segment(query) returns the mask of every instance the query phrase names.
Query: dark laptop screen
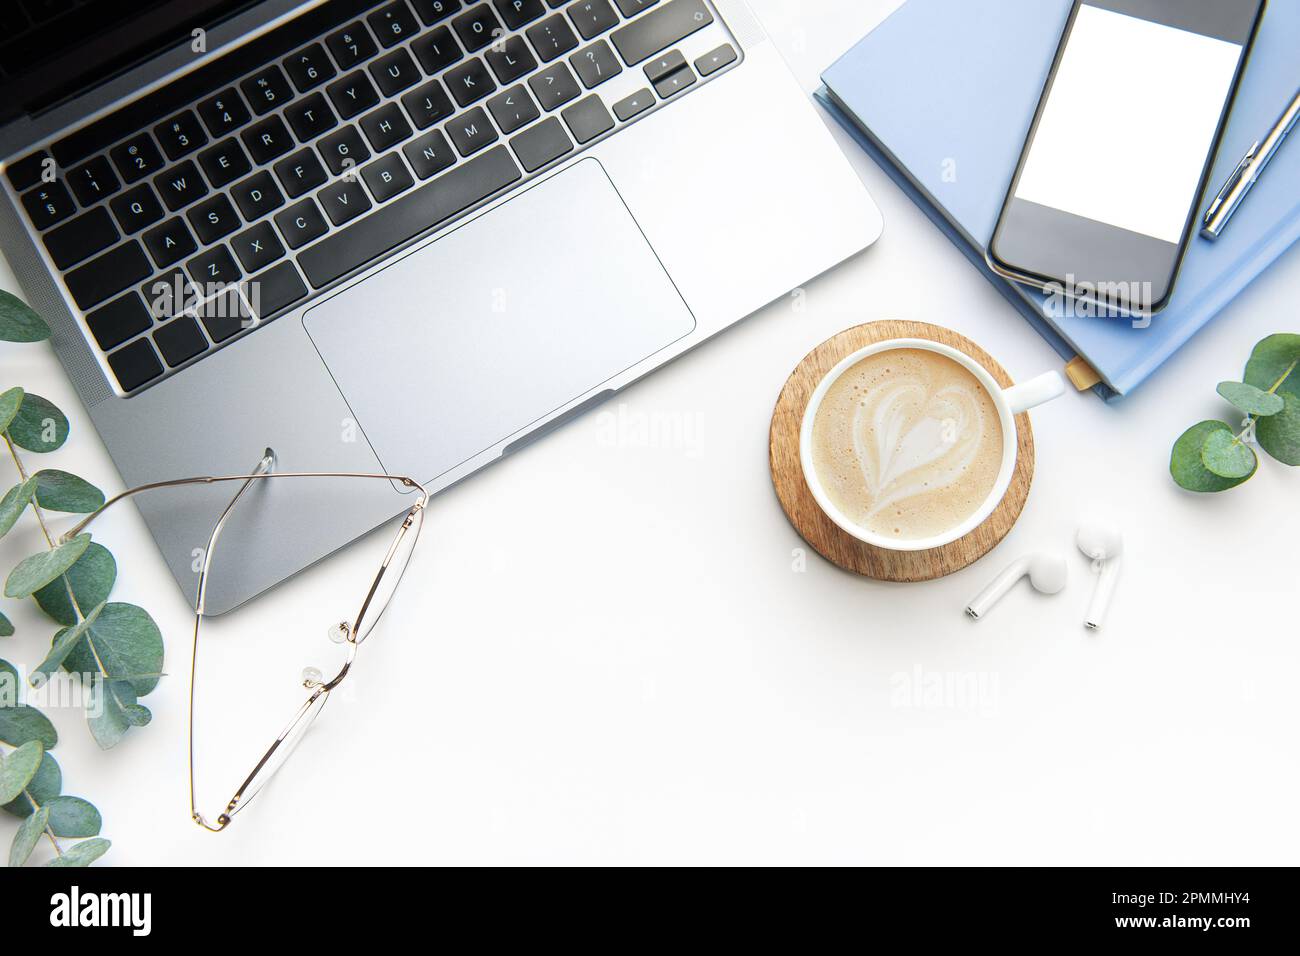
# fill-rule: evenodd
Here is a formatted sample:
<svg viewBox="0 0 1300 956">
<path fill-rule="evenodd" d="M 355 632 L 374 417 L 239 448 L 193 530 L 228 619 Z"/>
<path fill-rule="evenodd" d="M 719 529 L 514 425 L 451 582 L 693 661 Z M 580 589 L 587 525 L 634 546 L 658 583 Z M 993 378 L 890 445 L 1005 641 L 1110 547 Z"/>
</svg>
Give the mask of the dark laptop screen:
<svg viewBox="0 0 1300 956">
<path fill-rule="evenodd" d="M 192 29 L 208 26 L 254 4 L 259 0 L 41 0 L 0 0 L 0 124 L 26 113 L 37 113 L 72 95 L 111 78 L 160 50 L 180 42 L 190 42 Z"/>
</svg>

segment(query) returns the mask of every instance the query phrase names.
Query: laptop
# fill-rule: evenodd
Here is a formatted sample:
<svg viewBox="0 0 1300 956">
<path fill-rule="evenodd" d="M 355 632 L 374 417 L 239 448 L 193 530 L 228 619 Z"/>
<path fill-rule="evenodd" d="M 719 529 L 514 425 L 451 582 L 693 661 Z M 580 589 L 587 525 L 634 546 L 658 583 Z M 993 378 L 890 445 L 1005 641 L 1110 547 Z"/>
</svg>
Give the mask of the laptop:
<svg viewBox="0 0 1300 956">
<path fill-rule="evenodd" d="M 874 204 L 744 0 L 325 0 L 134 0 L 14 0 L 0 15 L 0 243 L 31 305 L 51 322 L 54 347 L 127 486 L 186 476 L 248 473 L 271 448 L 279 470 L 383 473 L 413 477 L 436 492 L 515 451 L 875 241 L 883 224 Z M 257 542 L 206 598 L 209 614 L 235 607 L 407 509 L 405 489 L 380 481 L 368 492 L 334 499 L 326 522 L 311 494 L 264 486 L 285 532 Z M 213 487 L 203 500 L 142 496 L 137 504 L 184 594 L 195 601 L 197 555 L 229 495 Z M 226 527 L 222 541 L 257 534 L 254 519 Z"/>
</svg>

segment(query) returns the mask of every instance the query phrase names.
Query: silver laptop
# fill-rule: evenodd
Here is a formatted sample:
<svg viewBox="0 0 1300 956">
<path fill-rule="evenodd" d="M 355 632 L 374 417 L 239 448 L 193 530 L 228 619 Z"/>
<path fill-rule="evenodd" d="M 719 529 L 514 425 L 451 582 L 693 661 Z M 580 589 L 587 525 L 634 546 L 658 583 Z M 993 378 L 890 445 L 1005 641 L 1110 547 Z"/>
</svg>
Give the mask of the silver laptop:
<svg viewBox="0 0 1300 956">
<path fill-rule="evenodd" d="M 509 454 L 873 242 L 882 228 L 878 211 L 743 0 L 332 0 L 320 2 L 209 0 L 52 3 L 7 2 L 0 45 L 0 241 L 30 303 L 51 321 L 56 351 L 128 486 L 182 476 L 249 472 L 270 447 L 281 470 L 382 472 L 410 476 L 439 491 Z M 320 521 L 320 500 L 265 486 L 285 533 L 259 542 L 207 597 L 210 612 L 229 610 L 407 509 L 405 494 L 379 481 L 367 494 L 349 493 Z M 197 554 L 229 489 L 201 502 L 140 498 L 140 508 L 178 583 L 193 603 Z M 248 522 L 226 529 L 226 539 L 255 533 Z"/>
</svg>

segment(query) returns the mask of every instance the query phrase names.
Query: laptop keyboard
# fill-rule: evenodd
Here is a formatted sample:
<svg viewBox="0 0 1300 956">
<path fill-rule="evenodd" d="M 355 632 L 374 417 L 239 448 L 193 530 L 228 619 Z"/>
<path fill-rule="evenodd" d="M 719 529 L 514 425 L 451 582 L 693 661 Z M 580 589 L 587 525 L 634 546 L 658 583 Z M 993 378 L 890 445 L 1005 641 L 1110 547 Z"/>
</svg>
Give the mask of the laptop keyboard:
<svg viewBox="0 0 1300 956">
<path fill-rule="evenodd" d="M 8 167 L 8 178 L 122 392 L 133 392 L 176 372 L 397 248 L 610 134 L 736 62 L 737 52 L 721 30 L 700 33 L 718 21 L 706 0 L 396 0 L 380 4 L 334 1 Z M 692 59 L 676 48 L 691 37 Z M 42 169 L 68 170 L 47 182 Z"/>
</svg>

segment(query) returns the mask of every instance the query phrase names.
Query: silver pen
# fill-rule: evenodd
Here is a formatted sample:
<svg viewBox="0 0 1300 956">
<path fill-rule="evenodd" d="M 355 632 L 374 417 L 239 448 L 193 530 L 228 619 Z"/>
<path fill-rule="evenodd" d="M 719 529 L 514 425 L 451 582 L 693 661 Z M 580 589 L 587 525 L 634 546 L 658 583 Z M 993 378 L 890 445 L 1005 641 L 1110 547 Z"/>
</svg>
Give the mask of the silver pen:
<svg viewBox="0 0 1300 956">
<path fill-rule="evenodd" d="M 1300 118 L 1300 90 L 1298 90 L 1281 116 L 1262 141 L 1257 141 L 1252 145 L 1211 204 L 1204 217 L 1201 235 L 1207 239 L 1216 240 L 1236 210 Z"/>
</svg>

